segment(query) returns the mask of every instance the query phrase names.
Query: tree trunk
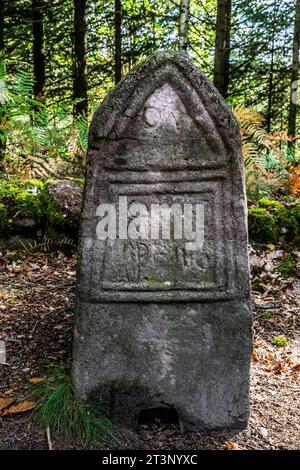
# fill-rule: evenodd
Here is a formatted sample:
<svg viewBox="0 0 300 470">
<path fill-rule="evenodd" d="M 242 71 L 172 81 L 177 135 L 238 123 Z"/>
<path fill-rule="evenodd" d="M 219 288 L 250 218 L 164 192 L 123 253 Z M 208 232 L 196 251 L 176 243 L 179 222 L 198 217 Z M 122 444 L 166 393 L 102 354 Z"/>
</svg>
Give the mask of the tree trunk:
<svg viewBox="0 0 300 470">
<path fill-rule="evenodd" d="M 0 63 L 1 71 L 4 72 L 4 62 L 5 53 L 4 30 L 4 0 L 0 0 Z M 5 142 L 5 132 L 1 130 L 1 124 L 3 124 L 5 119 L 5 113 L 4 106 L 3 108 L 0 103 L 0 105 L 0 173 L 1 173 L 3 169 L 1 163 L 2 160 L 4 159 L 6 143 Z"/>
<path fill-rule="evenodd" d="M 122 9 L 121 0 L 115 0 L 115 11 L 114 15 L 115 35 L 115 54 L 114 60 L 115 58 L 115 85 L 121 80 L 122 74 L 122 60 L 121 56 L 122 46 L 122 33 L 121 29 L 122 23 Z"/>
<path fill-rule="evenodd" d="M 291 71 L 291 84 L 290 99 L 288 119 L 288 133 L 291 137 L 296 138 L 296 127 L 297 105 L 297 95 L 298 85 L 297 83 L 299 71 L 299 59 L 300 37 L 300 0 L 297 0 L 296 4 L 295 19 L 294 30 L 293 47 L 293 51 Z M 295 141 L 287 143 L 292 152 L 294 155 L 295 147 Z"/>
<path fill-rule="evenodd" d="M 267 132 L 269 133 L 271 132 L 272 112 L 273 92 L 274 70 L 274 55 L 275 49 L 274 51 L 275 45 L 275 30 L 273 30 L 272 37 L 271 61 L 270 66 L 268 85 L 268 101 L 266 119 L 266 124 Z"/>
<path fill-rule="evenodd" d="M 188 42 L 188 26 L 189 14 L 190 0 L 181 0 L 180 6 L 179 27 L 179 49 L 182 51 L 187 52 Z"/>
<path fill-rule="evenodd" d="M 271 133 L 273 113 L 272 110 L 274 90 L 274 74 L 275 54 L 276 50 L 275 46 L 276 42 L 276 29 L 278 17 L 278 6 L 279 0 L 274 0 L 271 21 L 272 28 L 271 33 L 272 35 L 270 39 L 271 43 L 271 58 L 269 74 L 268 85 L 268 100 L 266 118 L 266 124 L 267 132 Z M 269 155 L 269 150 L 268 153 Z"/>
<path fill-rule="evenodd" d="M 83 114 L 87 117 L 88 109 L 87 86 L 87 43 L 86 20 L 87 11 L 86 0 L 74 0 L 74 50 L 75 54 L 74 65 L 73 90 L 74 110 L 74 116 L 78 116 Z"/>
<path fill-rule="evenodd" d="M 228 93 L 229 77 L 229 68 L 230 46 L 231 9 L 231 0 L 217 0 L 217 15 L 216 30 L 215 49 L 214 72 L 214 84 L 221 94 L 226 98 Z"/>
<path fill-rule="evenodd" d="M 33 59 L 34 81 L 35 79 L 34 88 L 34 93 L 35 99 L 40 101 L 44 101 L 45 77 L 45 63 L 44 40 L 43 13 L 43 0 L 32 0 L 32 19 L 33 41 Z"/>
<path fill-rule="evenodd" d="M 5 45 L 4 44 L 4 0 L 0 0 L 0 62 L 3 62 L 5 53 L 4 50 Z"/>
</svg>

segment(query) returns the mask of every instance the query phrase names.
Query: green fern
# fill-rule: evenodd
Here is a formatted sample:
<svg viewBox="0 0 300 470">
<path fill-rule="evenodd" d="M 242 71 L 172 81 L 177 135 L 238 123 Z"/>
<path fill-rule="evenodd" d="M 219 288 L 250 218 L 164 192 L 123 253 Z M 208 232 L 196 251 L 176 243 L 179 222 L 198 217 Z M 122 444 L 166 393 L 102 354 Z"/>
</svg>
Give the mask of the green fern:
<svg viewBox="0 0 300 470">
<path fill-rule="evenodd" d="M 21 71 L 9 79 L 6 75 L 4 65 L 0 69 L 0 101 L 4 118 L 1 119 L 1 137 L 6 143 L 6 155 L 5 162 L 9 170 L 14 174 L 27 171 L 27 177 L 36 177 L 47 178 L 54 175 L 62 176 L 66 174 L 74 176 L 81 172 L 82 157 L 85 153 L 87 145 L 88 125 L 85 118 L 80 118 L 75 121 L 69 110 L 60 105 L 46 106 L 33 98 L 33 88 L 34 82 L 31 74 Z"/>
</svg>

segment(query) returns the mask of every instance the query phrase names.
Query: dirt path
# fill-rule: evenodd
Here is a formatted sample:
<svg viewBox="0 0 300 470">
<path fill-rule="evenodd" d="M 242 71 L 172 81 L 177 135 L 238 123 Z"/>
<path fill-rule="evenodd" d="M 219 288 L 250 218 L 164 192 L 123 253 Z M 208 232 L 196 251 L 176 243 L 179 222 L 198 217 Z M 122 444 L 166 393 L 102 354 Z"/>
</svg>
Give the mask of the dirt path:
<svg viewBox="0 0 300 470">
<path fill-rule="evenodd" d="M 296 278 L 285 279 L 275 272 L 276 264 L 284 254 L 269 250 L 265 252 L 251 252 L 253 279 L 259 292 L 253 293 L 254 327 L 254 348 L 251 375 L 251 415 L 248 428 L 242 432 L 204 434 L 200 433 L 181 435 L 175 427 L 159 424 L 140 427 L 137 433 L 120 432 L 123 448 L 142 449 L 219 449 L 235 448 L 256 449 L 300 449 L 300 280 Z M 0 258 L 0 340 L 6 349 L 6 364 L 0 366 L 0 397 L 12 397 L 21 402 L 29 397 L 30 379 L 45 376 L 49 364 L 68 363 L 71 359 L 74 303 L 75 255 L 67 257 L 61 252 L 49 254 L 22 254 L 10 253 Z M 48 449 L 48 444 L 45 431 L 34 424 L 29 412 L 0 418 L 0 449 Z M 79 448 L 75 441 L 64 441 L 58 436 L 51 436 L 54 449 L 66 449 Z M 271 344 L 274 337 L 284 335 L 288 342 L 287 346 L 279 347 Z M 99 443 L 99 448 L 107 448 L 106 443 Z"/>
</svg>

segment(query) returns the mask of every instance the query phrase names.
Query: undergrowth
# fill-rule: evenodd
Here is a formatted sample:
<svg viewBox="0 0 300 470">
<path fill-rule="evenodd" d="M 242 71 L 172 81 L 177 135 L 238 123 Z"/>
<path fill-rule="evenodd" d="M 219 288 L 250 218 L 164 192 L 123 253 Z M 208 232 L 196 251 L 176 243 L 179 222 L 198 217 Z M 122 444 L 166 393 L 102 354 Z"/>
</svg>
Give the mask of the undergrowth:
<svg viewBox="0 0 300 470">
<path fill-rule="evenodd" d="M 282 274 L 286 278 L 294 276 L 296 271 L 297 265 L 295 258 L 291 255 L 288 256 L 288 257 L 280 262 L 276 269 L 276 271 Z"/>
<path fill-rule="evenodd" d="M 37 404 L 34 414 L 35 421 L 49 428 L 53 431 L 67 438 L 73 437 L 85 447 L 95 447 L 100 439 L 113 440 L 117 440 L 110 421 L 96 404 L 83 401 L 76 397 L 71 375 L 66 370 L 56 367 L 51 372 L 51 376 L 33 386 L 32 394 Z"/>
<path fill-rule="evenodd" d="M 278 347 L 284 347 L 288 345 L 288 341 L 285 336 L 281 335 L 277 336 L 274 336 L 272 339 L 271 344 Z"/>
</svg>

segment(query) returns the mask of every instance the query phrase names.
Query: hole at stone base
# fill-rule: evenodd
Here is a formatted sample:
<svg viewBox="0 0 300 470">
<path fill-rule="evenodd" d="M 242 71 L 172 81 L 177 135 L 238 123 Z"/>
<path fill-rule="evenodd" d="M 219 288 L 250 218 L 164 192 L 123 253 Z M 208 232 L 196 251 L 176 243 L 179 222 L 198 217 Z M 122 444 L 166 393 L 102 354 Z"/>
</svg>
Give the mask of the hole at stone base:
<svg viewBox="0 0 300 470">
<path fill-rule="evenodd" d="M 140 412 L 138 422 L 138 426 L 158 426 L 166 424 L 171 425 L 179 426 L 179 420 L 177 411 L 173 408 L 162 407 L 153 408 L 145 409 Z"/>
</svg>

